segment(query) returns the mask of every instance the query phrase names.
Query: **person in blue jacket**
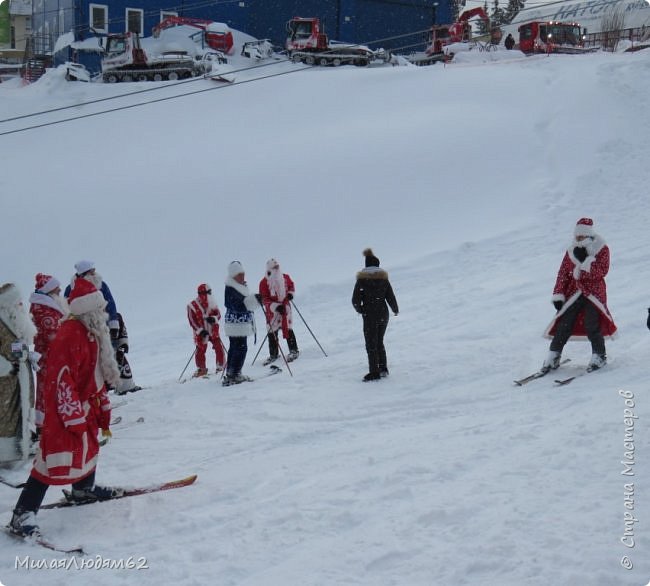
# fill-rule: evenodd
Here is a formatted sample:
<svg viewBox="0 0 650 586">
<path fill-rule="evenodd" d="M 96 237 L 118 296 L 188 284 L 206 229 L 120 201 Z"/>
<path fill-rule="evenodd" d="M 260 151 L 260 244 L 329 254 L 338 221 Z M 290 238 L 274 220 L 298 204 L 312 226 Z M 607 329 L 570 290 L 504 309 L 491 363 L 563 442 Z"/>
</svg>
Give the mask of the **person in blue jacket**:
<svg viewBox="0 0 650 586">
<path fill-rule="evenodd" d="M 257 295 L 250 293 L 245 278 L 245 271 L 240 261 L 232 261 L 228 267 L 228 275 L 225 283 L 224 304 L 226 311 L 224 318 L 224 332 L 229 338 L 229 344 L 227 360 L 226 374 L 223 379 L 223 386 L 241 383 L 250 379 L 241 373 L 247 353 L 247 337 L 256 333 L 255 329 L 254 312 L 255 308 L 261 305 Z"/>
</svg>

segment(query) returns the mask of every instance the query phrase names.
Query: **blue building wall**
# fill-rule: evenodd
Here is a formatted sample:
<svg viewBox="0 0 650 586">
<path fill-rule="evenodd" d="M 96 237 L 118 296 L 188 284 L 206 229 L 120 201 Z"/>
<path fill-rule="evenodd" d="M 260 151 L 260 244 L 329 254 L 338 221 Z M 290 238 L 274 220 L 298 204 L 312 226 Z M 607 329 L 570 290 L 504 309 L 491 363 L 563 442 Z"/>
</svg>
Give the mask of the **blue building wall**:
<svg viewBox="0 0 650 586">
<path fill-rule="evenodd" d="M 435 18 L 438 23 L 451 22 L 451 8 L 449 0 L 254 0 L 250 0 L 251 7 L 248 33 L 258 38 L 268 38 L 278 45 L 284 45 L 286 22 L 295 16 L 308 17 L 318 17 L 330 39 L 342 41 L 368 44 L 374 47 L 381 46 L 395 50 L 399 47 L 424 41 L 426 33 L 398 39 L 386 39 L 430 28 Z"/>
<path fill-rule="evenodd" d="M 426 36 L 424 32 L 435 21 L 439 23 L 451 22 L 451 0 L 328 0 L 217 0 L 207 7 L 205 0 L 168 0 L 161 2 L 154 0 L 97 0 L 93 2 L 86 0 L 33 0 L 33 29 L 41 52 L 51 51 L 58 36 L 73 31 L 77 40 L 82 40 L 94 35 L 90 25 L 90 5 L 107 6 L 108 33 L 124 32 L 127 28 L 126 9 L 143 10 L 143 36 L 150 36 L 152 29 L 161 19 L 161 11 L 175 12 L 180 16 L 196 17 L 218 21 L 258 38 L 270 38 L 275 45 L 283 46 L 286 34 L 286 22 L 295 16 L 318 17 L 330 39 L 367 44 L 373 47 L 383 47 L 407 52 L 423 48 Z M 57 55 L 59 61 L 71 58 L 71 54 Z"/>
</svg>

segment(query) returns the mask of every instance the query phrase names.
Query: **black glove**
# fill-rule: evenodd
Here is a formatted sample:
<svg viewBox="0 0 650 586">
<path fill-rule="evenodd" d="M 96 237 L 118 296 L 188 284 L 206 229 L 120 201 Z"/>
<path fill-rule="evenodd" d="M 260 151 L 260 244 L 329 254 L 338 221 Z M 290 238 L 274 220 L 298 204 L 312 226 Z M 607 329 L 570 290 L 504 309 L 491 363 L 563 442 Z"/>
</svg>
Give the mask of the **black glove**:
<svg viewBox="0 0 650 586">
<path fill-rule="evenodd" d="M 209 332 L 208 334 L 207 330 L 204 329 L 200 331 L 199 334 L 200 337 L 205 338 L 209 337 Z"/>
<path fill-rule="evenodd" d="M 120 351 L 125 354 L 128 353 L 129 349 L 129 348 L 128 344 L 124 344 L 124 343 L 118 347 L 118 351 Z"/>
<path fill-rule="evenodd" d="M 260 305 L 264 304 L 263 303 L 262 299 L 262 295 L 256 292 L 255 297 Z"/>
<path fill-rule="evenodd" d="M 206 322 L 210 324 L 215 324 L 216 322 L 216 318 L 213 316 L 209 316 L 206 318 Z"/>
<path fill-rule="evenodd" d="M 117 328 L 111 328 L 110 330 L 110 334 L 111 340 L 117 340 L 119 336 L 119 329 Z"/>
<path fill-rule="evenodd" d="M 12 362 L 12 369 L 10 373 L 12 375 L 18 375 L 20 366 L 19 363 L 20 362 Z"/>
<path fill-rule="evenodd" d="M 275 310 L 278 313 L 282 315 L 286 314 L 285 313 L 285 306 L 283 305 L 278 305 Z"/>
<path fill-rule="evenodd" d="M 575 257 L 582 263 L 586 259 L 588 255 L 587 250 L 583 247 L 575 247 L 573 251 Z"/>
<path fill-rule="evenodd" d="M 647 324 L 648 329 L 650 329 L 650 308 L 648 308 L 648 313 L 649 313 L 648 317 Z"/>
<path fill-rule="evenodd" d="M 290 302 L 293 299 L 293 295 L 291 292 L 287 294 L 287 298 Z"/>
<path fill-rule="evenodd" d="M 564 303 L 562 301 L 558 300 L 554 301 L 553 300 L 553 304 L 556 310 L 556 311 L 560 311 L 563 306 Z"/>
</svg>

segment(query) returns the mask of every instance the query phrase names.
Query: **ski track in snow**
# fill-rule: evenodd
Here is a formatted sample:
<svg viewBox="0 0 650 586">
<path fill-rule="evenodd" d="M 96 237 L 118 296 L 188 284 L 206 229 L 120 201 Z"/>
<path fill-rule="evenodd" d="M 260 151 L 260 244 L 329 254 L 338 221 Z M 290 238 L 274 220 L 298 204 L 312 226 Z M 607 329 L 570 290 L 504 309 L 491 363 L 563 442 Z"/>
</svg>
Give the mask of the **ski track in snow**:
<svg viewBox="0 0 650 586">
<path fill-rule="evenodd" d="M 130 360 L 138 383 L 146 386 L 115 412 L 128 420 L 144 416 L 146 422 L 120 430 L 102 451 L 97 482 L 136 486 L 199 474 L 193 487 L 72 509 L 41 512 L 40 527 L 51 541 L 82 544 L 91 558 L 146 560 L 148 570 L 29 570 L 15 567 L 17 558 L 64 558 L 1 536 L 0 581 L 8 586 L 93 584 L 279 586 L 644 585 L 650 577 L 647 489 L 650 469 L 643 450 L 650 414 L 647 391 L 646 266 L 649 174 L 644 158 L 650 120 L 642 105 L 649 86 L 650 54 L 641 53 L 483 62 L 468 60 L 456 67 L 314 70 L 238 90 L 156 107 L 2 140 L 4 159 L 14 171 L 0 179 L 3 192 L 16 194 L 5 228 L 8 243 L 25 240 L 20 218 L 30 217 L 34 246 L 45 234 L 60 233 L 59 250 L 24 247 L 21 261 L 1 251 L 6 277 L 19 279 L 28 292 L 33 274 L 48 267 L 63 280 L 77 257 L 93 257 L 119 301 L 124 297 L 131 342 Z M 183 308 L 207 270 L 216 293 L 228 260 L 242 258 L 254 289 L 267 256 L 275 256 L 298 283 L 297 305 L 329 356 L 325 358 L 296 313 L 294 319 L 301 354 L 288 373 L 233 387 L 222 388 L 218 378 L 175 382 L 193 347 Z M 539 369 L 549 343 L 540 336 L 553 314 L 550 300 L 555 274 L 576 219 L 590 215 L 613 251 L 608 286 L 610 307 L 620 329 L 619 339 L 608 343 L 609 366 L 558 388 L 552 380 L 577 374 L 588 363 L 588 345 L 570 342 L 564 354 L 573 360 L 552 375 L 517 389 L 511 381 Z M 360 319 L 350 305 L 354 275 L 369 244 L 390 273 L 401 314 L 391 318 L 386 339 L 391 377 L 376 383 L 361 383 L 366 366 Z M 84 225 L 68 236 L 78 215 L 90 214 L 94 230 L 109 230 L 103 215 L 109 187 L 93 173 L 73 214 L 68 211 L 81 195 L 63 177 L 66 161 L 89 162 L 91 153 L 122 172 L 110 182 L 115 204 L 129 210 L 119 241 L 145 222 L 143 232 L 112 256 Z M 634 393 L 638 454 L 634 477 L 623 476 L 624 404 L 619 388 Z M 143 184 L 143 165 L 131 140 L 116 154 L 112 148 L 136 119 L 140 122 L 139 145 L 162 164 L 160 175 Z M 0 98 L 13 113 L 46 105 L 37 85 L 20 92 L 0 85 Z M 635 484 L 635 548 L 624 548 L 624 483 Z M 116 91 L 108 86 L 69 87 L 45 80 L 53 101 Z M 229 226 L 231 203 L 219 197 L 232 191 L 249 205 L 244 239 L 241 225 Z M 45 167 L 28 190 L 25 185 L 27 144 Z M 0 485 L 0 511 L 7 522 L 19 491 Z M 193 176 L 180 178 L 165 170 L 182 152 Z M 194 244 L 198 232 L 217 226 L 210 246 Z M 249 364 L 257 349 L 249 338 L 248 375 L 259 375 L 265 368 Z M 17 483 L 27 478 L 29 465 L 5 473 Z M 77 139 L 66 153 L 53 147 L 69 135 Z M 221 104 L 205 124 L 207 100 Z M 633 571 L 620 567 L 623 554 L 635 561 Z M 286 208 L 291 210 L 292 234 L 284 225 Z M 88 237 L 88 254 L 80 250 L 79 237 Z M 222 113 L 242 111 L 247 122 Z M 53 486 L 46 500 L 60 498 Z M 228 136 L 227 148 L 214 139 Z"/>
</svg>

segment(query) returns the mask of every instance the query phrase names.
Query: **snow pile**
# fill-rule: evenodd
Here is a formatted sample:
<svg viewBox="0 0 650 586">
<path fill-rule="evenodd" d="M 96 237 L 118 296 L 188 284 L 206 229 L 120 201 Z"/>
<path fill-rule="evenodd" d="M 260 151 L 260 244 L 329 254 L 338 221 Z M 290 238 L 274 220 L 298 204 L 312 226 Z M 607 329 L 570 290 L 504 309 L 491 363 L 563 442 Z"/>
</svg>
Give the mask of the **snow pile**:
<svg viewBox="0 0 650 586">
<path fill-rule="evenodd" d="M 112 289 L 130 331 L 130 360 L 137 383 L 147 387 L 114 412 L 125 420 L 101 455 L 97 481 L 134 486 L 199 474 L 193 487 L 76 509 L 41 511 L 40 528 L 56 542 L 83 544 L 93 559 L 145 561 L 148 571 L 106 569 L 91 573 L 95 584 L 344 585 L 644 585 L 650 577 L 648 489 L 650 462 L 643 456 L 650 418 L 647 396 L 646 243 L 650 173 L 644 159 L 650 118 L 640 105 L 649 92 L 650 52 L 531 58 L 471 66 L 306 68 L 283 62 L 238 74 L 239 85 L 197 79 L 189 85 L 160 84 L 152 95 L 128 95 L 145 84 L 38 84 L 21 91 L 0 86 L 5 117 L 100 98 L 126 94 L 121 99 L 45 116 L 46 121 L 200 89 L 200 93 L 3 137 L 3 225 L 6 244 L 0 251 L 5 277 L 29 292 L 35 272 L 44 271 L 66 281 L 79 258 L 92 258 Z M 298 315 L 295 327 L 301 354 L 288 373 L 224 390 L 217 379 L 176 382 L 193 349 L 184 309 L 200 282 L 210 282 L 219 302 L 228 261 L 241 260 L 253 289 L 271 256 L 297 281 L 296 305 L 329 356 L 325 358 Z M 547 377 L 518 390 L 511 381 L 539 368 L 548 347 L 540 335 L 554 313 L 550 300 L 555 274 L 578 217 L 589 216 L 610 246 L 609 306 L 620 329 L 619 340 L 608 345 L 609 367 L 560 389 Z M 359 382 L 366 369 L 361 325 L 349 302 L 364 247 L 371 246 L 390 275 L 402 311 L 390 323 L 386 338 L 391 376 L 377 384 Z M 1 537 L 0 580 L 7 584 L 87 584 L 88 571 L 24 570 L 15 558 L 53 559 L 47 552 Z M 570 342 L 564 354 L 572 360 L 558 375 L 581 372 L 590 354 L 588 345 Z M 0 510 L 7 521 L 18 491 L 0 485 Z M 264 371 L 251 340 L 245 373 L 255 377 Z M 4 474 L 19 483 L 26 478 L 28 466 Z M 0 132 L 20 127 L 25 120 L 0 124 Z"/>
</svg>

